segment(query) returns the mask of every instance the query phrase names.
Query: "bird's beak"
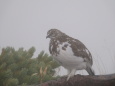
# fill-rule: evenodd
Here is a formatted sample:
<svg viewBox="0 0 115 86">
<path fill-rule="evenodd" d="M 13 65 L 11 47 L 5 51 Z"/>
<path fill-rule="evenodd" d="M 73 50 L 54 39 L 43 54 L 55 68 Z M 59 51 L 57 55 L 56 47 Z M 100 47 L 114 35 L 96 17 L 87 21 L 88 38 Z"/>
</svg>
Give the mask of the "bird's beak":
<svg viewBox="0 0 115 86">
<path fill-rule="evenodd" d="M 47 34 L 46 39 L 49 38 L 49 34 L 48 36 Z"/>
</svg>

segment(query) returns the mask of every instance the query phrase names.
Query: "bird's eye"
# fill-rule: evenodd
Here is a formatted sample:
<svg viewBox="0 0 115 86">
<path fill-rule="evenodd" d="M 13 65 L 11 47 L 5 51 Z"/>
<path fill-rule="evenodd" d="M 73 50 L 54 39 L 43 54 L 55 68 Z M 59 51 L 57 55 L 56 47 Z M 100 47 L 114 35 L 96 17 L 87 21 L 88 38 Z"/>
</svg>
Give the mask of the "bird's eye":
<svg viewBox="0 0 115 86">
<path fill-rule="evenodd" d="M 51 36 L 52 35 L 55 33 L 51 32 Z"/>
</svg>

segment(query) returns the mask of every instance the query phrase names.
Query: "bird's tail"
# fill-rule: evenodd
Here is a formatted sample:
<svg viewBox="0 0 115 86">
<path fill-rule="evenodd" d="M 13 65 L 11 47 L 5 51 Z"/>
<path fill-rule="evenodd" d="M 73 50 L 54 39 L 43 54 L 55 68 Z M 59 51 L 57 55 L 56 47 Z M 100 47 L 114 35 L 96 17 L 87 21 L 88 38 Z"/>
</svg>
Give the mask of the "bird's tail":
<svg viewBox="0 0 115 86">
<path fill-rule="evenodd" d="M 95 74 L 94 70 L 90 67 L 87 67 L 86 70 L 88 73 L 88 74 L 94 76 L 92 75 L 96 75 Z"/>
</svg>

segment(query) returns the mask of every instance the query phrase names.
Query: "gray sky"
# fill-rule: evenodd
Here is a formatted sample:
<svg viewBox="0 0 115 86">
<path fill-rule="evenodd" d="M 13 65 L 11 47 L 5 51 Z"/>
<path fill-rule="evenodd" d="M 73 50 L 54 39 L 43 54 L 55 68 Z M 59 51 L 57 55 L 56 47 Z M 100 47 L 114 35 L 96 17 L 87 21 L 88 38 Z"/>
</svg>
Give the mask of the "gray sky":
<svg viewBox="0 0 115 86">
<path fill-rule="evenodd" d="M 34 56 L 36 57 L 40 51 L 44 50 L 48 53 L 49 40 L 47 39 L 46 41 L 46 34 L 49 29 L 54 28 L 60 29 L 60 30 L 73 37 L 80 40 L 81 41 L 86 45 L 91 52 L 94 58 L 94 66 L 98 65 L 99 64 L 101 72 L 102 73 L 111 73 L 115 72 L 115 20 L 115 0 L 0 0 L 0 49 L 7 46 L 11 46 L 17 49 L 21 47 L 24 47 L 24 49 L 28 49 L 33 46 L 36 48 L 36 52 Z"/>
</svg>

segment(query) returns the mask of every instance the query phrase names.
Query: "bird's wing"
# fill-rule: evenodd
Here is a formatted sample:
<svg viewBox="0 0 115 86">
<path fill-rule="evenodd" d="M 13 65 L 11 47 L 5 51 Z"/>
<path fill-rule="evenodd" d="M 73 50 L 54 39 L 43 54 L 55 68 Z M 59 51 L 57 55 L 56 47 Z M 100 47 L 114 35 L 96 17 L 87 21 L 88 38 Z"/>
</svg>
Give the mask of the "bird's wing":
<svg viewBox="0 0 115 86">
<path fill-rule="evenodd" d="M 75 56 L 78 56 L 84 58 L 84 61 L 89 62 L 92 66 L 92 56 L 88 49 L 87 49 L 83 43 L 76 39 L 71 38 L 69 41 L 70 45 L 71 44 L 70 48 L 71 47 L 73 51 Z"/>
</svg>

